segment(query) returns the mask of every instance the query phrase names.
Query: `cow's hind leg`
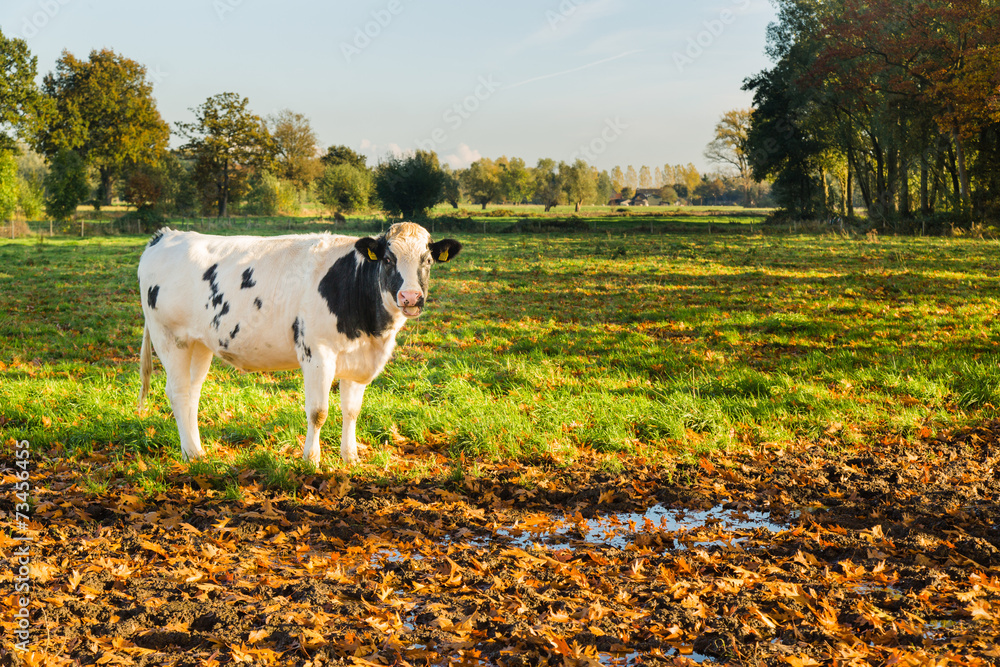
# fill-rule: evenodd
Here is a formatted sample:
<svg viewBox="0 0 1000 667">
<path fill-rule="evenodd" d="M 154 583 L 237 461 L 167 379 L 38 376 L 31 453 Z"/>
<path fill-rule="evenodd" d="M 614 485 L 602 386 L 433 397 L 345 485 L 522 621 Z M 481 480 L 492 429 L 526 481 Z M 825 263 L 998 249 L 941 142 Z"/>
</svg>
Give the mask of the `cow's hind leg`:
<svg viewBox="0 0 1000 667">
<path fill-rule="evenodd" d="M 342 425 L 341 455 L 344 461 L 350 463 L 356 463 L 359 459 L 359 448 L 363 450 L 367 448 L 363 445 L 359 445 L 356 440 L 356 423 L 361 410 L 366 385 L 344 379 L 341 379 L 339 389 L 341 397 Z"/>
<path fill-rule="evenodd" d="M 196 390 L 193 384 L 193 367 L 195 346 L 204 347 L 197 343 L 173 340 L 171 336 L 151 331 L 154 346 L 167 374 L 166 391 L 173 410 L 179 433 L 182 455 L 185 461 L 205 455 L 201 445 L 197 422 L 197 408 L 200 391 L 200 381 Z"/>
<path fill-rule="evenodd" d="M 308 460 L 319 466 L 321 456 L 320 431 L 328 416 L 329 402 L 329 394 L 335 374 L 335 362 L 331 359 L 321 362 L 319 355 L 315 354 L 312 358 L 312 363 L 303 364 L 303 373 L 305 400 L 305 409 L 308 425 L 303 451 L 303 459 Z"/>
<path fill-rule="evenodd" d="M 188 405 L 189 409 L 188 419 L 192 427 L 190 434 L 193 440 L 190 444 L 191 450 L 195 452 L 194 457 L 202 456 L 204 452 L 200 439 L 200 434 L 197 424 L 201 390 L 210 368 L 213 356 L 212 350 L 198 342 L 192 342 L 190 347 L 191 359 L 189 369 L 190 385 Z"/>
</svg>

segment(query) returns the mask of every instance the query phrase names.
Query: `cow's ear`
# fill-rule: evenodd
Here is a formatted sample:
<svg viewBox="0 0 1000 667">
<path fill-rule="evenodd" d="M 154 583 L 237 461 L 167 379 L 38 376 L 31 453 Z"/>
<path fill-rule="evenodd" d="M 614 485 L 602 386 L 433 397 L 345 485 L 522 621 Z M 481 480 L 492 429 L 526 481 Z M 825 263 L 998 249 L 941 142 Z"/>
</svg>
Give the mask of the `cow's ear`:
<svg viewBox="0 0 1000 667">
<path fill-rule="evenodd" d="M 429 248 L 435 261 L 440 262 L 446 262 L 455 257 L 462 250 L 462 245 L 459 241 L 452 239 L 443 239 L 443 240 L 430 244 Z"/>
<path fill-rule="evenodd" d="M 356 250 L 364 257 L 370 261 L 379 261 L 384 257 L 385 247 L 385 243 L 384 239 L 368 237 L 359 238 L 355 245 Z"/>
</svg>

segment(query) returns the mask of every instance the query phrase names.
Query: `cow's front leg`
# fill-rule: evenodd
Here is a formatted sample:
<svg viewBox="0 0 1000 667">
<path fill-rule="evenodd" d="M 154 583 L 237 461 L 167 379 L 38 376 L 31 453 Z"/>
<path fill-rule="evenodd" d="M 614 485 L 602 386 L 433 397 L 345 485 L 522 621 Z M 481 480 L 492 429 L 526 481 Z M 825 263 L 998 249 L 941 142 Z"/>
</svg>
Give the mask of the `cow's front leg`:
<svg viewBox="0 0 1000 667">
<path fill-rule="evenodd" d="M 313 355 L 310 363 L 303 365 L 304 388 L 305 394 L 305 410 L 308 423 L 306 438 L 303 448 L 303 459 L 308 460 L 319 466 L 321 456 L 320 431 L 328 416 L 329 394 L 335 373 L 335 362 L 332 358 L 321 361 L 321 355 Z"/>
<path fill-rule="evenodd" d="M 366 385 L 341 378 L 339 389 L 341 396 L 342 427 L 341 458 L 350 465 L 359 461 L 359 449 L 363 450 L 367 448 L 363 445 L 359 445 L 356 440 L 356 423 L 361 410 Z"/>
</svg>

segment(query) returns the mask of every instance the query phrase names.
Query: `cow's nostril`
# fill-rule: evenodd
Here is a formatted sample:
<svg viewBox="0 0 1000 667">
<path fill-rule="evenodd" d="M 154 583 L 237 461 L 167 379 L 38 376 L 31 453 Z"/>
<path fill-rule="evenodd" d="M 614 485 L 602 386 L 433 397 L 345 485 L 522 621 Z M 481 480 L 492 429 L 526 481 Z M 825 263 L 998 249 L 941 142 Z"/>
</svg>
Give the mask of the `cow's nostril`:
<svg viewBox="0 0 1000 667">
<path fill-rule="evenodd" d="M 419 304 L 422 296 L 420 292 L 414 291 L 402 291 L 398 293 L 397 299 L 397 303 L 402 306 L 405 307 L 415 306 Z"/>
</svg>

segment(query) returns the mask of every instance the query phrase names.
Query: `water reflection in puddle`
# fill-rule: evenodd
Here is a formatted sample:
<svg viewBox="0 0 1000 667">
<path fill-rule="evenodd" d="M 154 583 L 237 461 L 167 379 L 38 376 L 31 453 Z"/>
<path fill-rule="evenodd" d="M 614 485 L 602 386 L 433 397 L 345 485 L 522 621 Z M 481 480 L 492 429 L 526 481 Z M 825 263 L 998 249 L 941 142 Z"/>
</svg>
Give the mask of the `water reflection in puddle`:
<svg viewBox="0 0 1000 667">
<path fill-rule="evenodd" d="M 629 667 L 633 665 L 646 664 L 641 661 L 643 654 L 636 652 L 626 653 L 604 653 L 598 653 L 598 659 L 601 664 L 610 667 Z M 694 652 L 689 647 L 685 649 L 673 648 L 666 652 L 666 657 L 671 658 L 681 656 L 699 664 L 712 659 L 708 656 Z"/>
<path fill-rule="evenodd" d="M 584 545 L 602 545 L 622 549 L 632 542 L 639 533 L 669 533 L 680 550 L 694 544 L 699 547 L 718 546 L 741 541 L 747 537 L 738 533 L 746 533 L 760 529 L 776 534 L 788 527 L 771 520 L 769 512 L 731 510 L 718 506 L 708 510 L 694 510 L 678 509 L 657 505 L 642 513 L 616 513 L 589 519 L 564 517 L 544 520 L 536 516 L 495 532 L 498 536 L 511 538 L 514 546 L 525 547 L 537 542 L 553 548 L 575 548 Z"/>
<path fill-rule="evenodd" d="M 511 525 L 491 526 L 494 536 L 477 535 L 465 528 L 457 534 L 443 537 L 439 544 L 465 545 L 478 548 L 488 548 L 500 545 L 527 548 L 535 544 L 550 549 L 576 549 L 588 547 L 606 547 L 623 549 L 633 543 L 642 543 L 642 536 L 657 537 L 661 545 L 680 550 L 737 544 L 747 539 L 752 532 L 760 530 L 775 534 L 785 529 L 798 515 L 791 514 L 783 518 L 784 524 L 772 519 L 769 512 L 733 510 L 717 506 L 707 510 L 687 510 L 657 505 L 642 513 L 616 513 L 590 518 L 550 515 L 542 513 L 527 516 Z M 370 564 L 377 568 L 411 560 L 422 560 L 425 556 L 418 550 L 406 550 L 384 546 L 371 553 Z"/>
</svg>

